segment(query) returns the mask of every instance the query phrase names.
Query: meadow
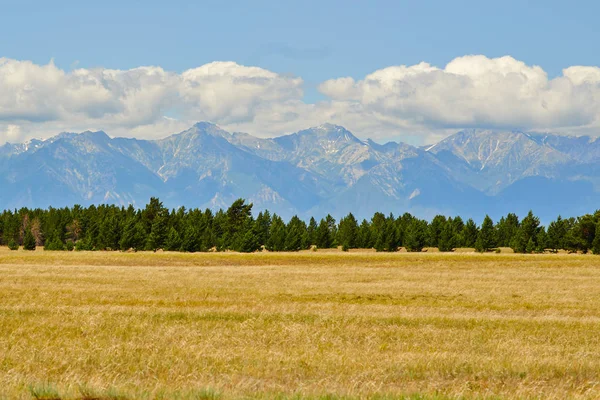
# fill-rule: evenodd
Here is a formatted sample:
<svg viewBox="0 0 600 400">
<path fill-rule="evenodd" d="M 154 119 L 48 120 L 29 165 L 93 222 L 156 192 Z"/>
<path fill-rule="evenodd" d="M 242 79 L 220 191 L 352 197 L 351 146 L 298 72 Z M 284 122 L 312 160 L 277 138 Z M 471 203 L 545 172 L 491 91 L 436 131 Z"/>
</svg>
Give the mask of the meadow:
<svg viewBox="0 0 600 400">
<path fill-rule="evenodd" d="M 235 399 L 239 398 L 408 399 L 600 399 L 600 257 L 588 255 L 551 255 L 337 252 L 268 253 L 209 253 L 29 252 L 0 249 L 0 399 Z"/>
</svg>

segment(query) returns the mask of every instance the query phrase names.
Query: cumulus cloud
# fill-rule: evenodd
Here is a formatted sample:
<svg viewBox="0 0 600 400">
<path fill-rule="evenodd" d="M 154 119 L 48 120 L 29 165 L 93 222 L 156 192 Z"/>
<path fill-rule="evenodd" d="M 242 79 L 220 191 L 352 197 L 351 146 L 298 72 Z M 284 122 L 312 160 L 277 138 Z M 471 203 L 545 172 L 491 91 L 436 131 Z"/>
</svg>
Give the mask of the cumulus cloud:
<svg viewBox="0 0 600 400">
<path fill-rule="evenodd" d="M 423 62 L 412 66 L 400 65 L 377 70 L 361 79 L 339 77 L 321 83 L 318 88 L 328 99 L 314 104 L 303 102 L 304 83 L 301 77 L 282 75 L 259 67 L 245 66 L 232 62 L 214 62 L 179 73 L 170 72 L 155 66 L 118 70 L 99 68 L 64 71 L 52 62 L 42 66 L 31 62 L 0 58 L 0 143 L 53 135 L 61 131 L 80 131 L 88 129 L 102 129 L 114 136 L 133 136 L 143 138 L 163 137 L 188 127 L 196 121 L 206 120 L 221 124 L 225 129 L 244 131 L 261 136 L 279 135 L 326 122 L 342 124 L 360 136 L 382 140 L 412 138 L 412 142 L 426 142 L 449 134 L 459 128 L 469 127 L 539 129 L 563 132 L 595 133 L 600 127 L 600 68 L 593 66 L 573 66 L 565 69 L 561 76 L 550 78 L 541 67 L 528 65 L 511 57 L 490 58 L 476 55 L 456 58 L 442 68 Z"/>
<path fill-rule="evenodd" d="M 253 119 L 261 107 L 284 103 L 288 101 L 301 99 L 303 95 L 302 87 L 303 83 L 302 78 L 285 77 L 261 68 L 241 66 L 232 62 L 214 62 L 197 68 L 185 71 L 181 76 L 181 83 L 180 92 L 183 102 L 186 106 L 188 115 L 205 117 L 207 119 L 220 121 L 225 124 L 233 122 L 246 122 Z"/>
<path fill-rule="evenodd" d="M 550 79 L 541 67 L 528 65 L 509 56 L 492 59 L 482 56 L 466 56 L 454 59 L 442 69 L 423 63 L 411 66 L 395 66 L 376 71 L 357 81 L 351 78 L 340 78 L 327 81 L 320 85 L 319 90 L 334 101 L 346 101 L 355 103 L 371 114 L 387 120 L 395 118 L 410 123 L 434 129 L 454 127 L 506 127 L 528 129 L 558 129 L 587 126 L 597 123 L 600 109 L 600 67 L 572 67 L 565 69 L 562 76 Z"/>
<path fill-rule="evenodd" d="M 178 74 L 166 71 L 159 67 L 141 67 L 129 70 L 93 69 L 78 69 L 68 72 L 60 69 L 52 61 L 46 65 L 38 65 L 31 62 L 0 58 L 0 124 L 10 124 L 20 127 L 21 139 L 30 135 L 45 136 L 57 133 L 57 129 L 72 131 L 88 129 L 103 129 L 115 134 L 128 136 L 151 137 L 164 136 L 174 132 L 166 130 L 186 126 L 198 120 L 209 120 L 226 125 L 251 121 L 259 114 L 289 102 L 298 102 L 303 95 L 301 78 L 284 76 L 258 67 L 247 67 L 231 62 L 215 62 Z M 15 140 L 15 135 L 0 134 L 0 142 Z M 168 118 L 169 115 L 177 115 L 178 119 Z"/>
</svg>

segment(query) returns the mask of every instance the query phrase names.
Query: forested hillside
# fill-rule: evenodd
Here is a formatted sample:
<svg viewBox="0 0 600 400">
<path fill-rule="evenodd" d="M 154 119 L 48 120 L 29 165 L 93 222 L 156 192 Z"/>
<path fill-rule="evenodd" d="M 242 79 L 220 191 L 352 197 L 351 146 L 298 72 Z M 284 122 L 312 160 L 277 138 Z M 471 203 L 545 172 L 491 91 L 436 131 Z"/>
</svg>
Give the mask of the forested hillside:
<svg viewBox="0 0 600 400">
<path fill-rule="evenodd" d="M 530 212 L 521 221 L 516 214 L 510 213 L 495 223 L 488 215 L 479 226 L 472 218 L 465 221 L 460 217 L 435 216 L 431 221 L 422 220 L 407 213 L 398 216 L 375 213 L 370 220 L 358 221 L 351 212 L 338 222 L 329 215 L 319 221 L 312 217 L 308 223 L 296 216 L 286 221 L 276 214 L 265 211 L 253 216 L 252 205 L 239 198 L 227 209 L 217 211 L 181 208 L 169 211 L 158 198 L 152 198 L 143 209 L 105 205 L 85 207 L 34 209 L 23 208 L 19 210 L 5 211 L 0 215 L 0 243 L 14 250 L 21 246 L 27 251 L 42 246 L 47 250 L 134 250 L 198 252 L 233 250 L 241 252 L 270 251 L 296 251 L 312 248 L 330 248 L 341 246 L 343 250 L 358 248 L 373 248 L 379 251 L 397 251 L 401 248 L 415 252 L 431 246 L 447 253 L 457 248 L 471 247 L 481 252 L 491 251 L 499 247 L 510 247 L 516 252 L 523 253 L 567 251 L 600 254 L 600 211 L 575 218 L 564 219 L 559 217 L 546 227 L 541 225 L 539 218 Z"/>
</svg>

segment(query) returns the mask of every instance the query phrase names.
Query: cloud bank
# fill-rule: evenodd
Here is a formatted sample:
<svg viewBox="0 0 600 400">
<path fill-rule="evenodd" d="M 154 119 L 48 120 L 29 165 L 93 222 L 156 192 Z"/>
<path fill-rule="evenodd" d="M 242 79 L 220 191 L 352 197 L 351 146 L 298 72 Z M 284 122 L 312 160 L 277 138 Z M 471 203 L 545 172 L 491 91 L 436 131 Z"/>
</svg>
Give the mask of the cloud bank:
<svg viewBox="0 0 600 400">
<path fill-rule="evenodd" d="M 562 75 L 551 79 L 541 67 L 528 65 L 511 57 L 491 58 L 475 55 L 455 58 L 443 68 L 425 64 L 393 66 L 378 70 L 358 80 L 351 77 L 340 77 L 322 82 L 318 88 L 327 100 L 312 104 L 303 101 L 304 82 L 301 77 L 282 75 L 259 67 L 245 66 L 232 62 L 213 62 L 178 74 L 154 66 L 123 70 L 96 68 L 65 71 L 51 63 L 40 65 L 31 62 L 0 58 L 0 143 L 53 135 L 61 131 L 79 131 L 87 129 L 104 129 L 112 135 L 146 138 L 162 137 L 186 128 L 195 121 L 208 120 L 219 124 L 227 129 L 244 131 L 260 136 L 273 136 L 325 122 L 341 123 L 361 136 L 382 140 L 410 136 L 422 143 L 460 128 L 477 127 L 595 134 L 600 131 L 600 68 L 593 66 L 574 66 L 564 69 Z"/>
</svg>

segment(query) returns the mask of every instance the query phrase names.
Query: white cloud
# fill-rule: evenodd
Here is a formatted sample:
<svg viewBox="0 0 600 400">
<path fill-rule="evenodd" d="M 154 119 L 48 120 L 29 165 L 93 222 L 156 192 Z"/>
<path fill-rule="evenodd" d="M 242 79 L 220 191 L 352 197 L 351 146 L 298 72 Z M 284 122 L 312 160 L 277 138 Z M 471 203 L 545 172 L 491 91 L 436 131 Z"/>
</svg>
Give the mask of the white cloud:
<svg viewBox="0 0 600 400">
<path fill-rule="evenodd" d="M 187 114 L 195 117 L 202 116 L 210 120 L 218 120 L 225 124 L 232 122 L 245 122 L 253 119 L 260 107 L 266 107 L 288 101 L 301 99 L 303 95 L 302 87 L 303 83 L 301 78 L 285 77 L 261 68 L 242 66 L 232 62 L 215 62 L 196 68 L 185 71 L 181 76 L 182 80 L 180 90 L 181 98 L 187 109 Z"/>
<path fill-rule="evenodd" d="M 166 128 L 185 127 L 198 120 L 209 120 L 225 125 L 252 121 L 259 114 L 290 102 L 298 103 L 303 95 L 301 78 L 283 76 L 261 68 L 242 66 L 232 62 L 215 62 L 177 74 L 165 71 L 159 67 L 142 67 L 129 70 L 91 69 L 78 69 L 66 73 L 51 62 L 46 65 L 37 65 L 31 62 L 0 58 L 0 122 L 15 124 L 21 127 L 22 137 L 35 136 L 44 137 L 62 130 L 75 131 L 90 129 L 103 129 L 114 135 L 136 136 L 150 138 L 172 134 Z M 0 143 L 7 141 L 9 136 L 0 134 Z M 169 115 L 177 115 L 179 122 L 164 117 Z"/>
<path fill-rule="evenodd" d="M 81 131 L 87 129 L 102 129 L 114 136 L 132 136 L 144 138 L 162 137 L 186 128 L 196 121 L 207 120 L 220 124 L 226 129 L 243 131 L 262 136 L 273 136 L 327 122 L 342 124 L 360 136 L 382 140 L 412 137 L 413 142 L 430 141 L 463 127 L 498 127 L 593 133 L 600 132 L 600 68 L 580 66 L 567 67 L 560 76 L 550 79 L 541 67 L 528 65 L 511 57 L 491 58 L 476 55 L 456 58 L 442 68 L 425 63 L 409 66 L 393 66 L 375 71 L 361 79 L 344 77 L 328 80 L 319 85 L 319 90 L 329 98 L 313 105 L 302 101 L 304 83 L 301 78 L 279 74 L 259 67 L 244 66 L 231 62 L 214 62 L 177 74 L 158 67 L 141 67 L 128 70 L 88 69 L 62 70 L 52 62 L 42 66 L 31 62 L 0 58 L 0 142 L 21 140 L 32 137 L 46 137 L 62 131 Z"/>
<path fill-rule="evenodd" d="M 9 124 L 5 126 L 0 126 L 0 137 L 4 138 L 6 142 L 17 143 L 22 140 L 22 135 L 20 126 L 12 124 Z"/>
<path fill-rule="evenodd" d="M 319 87 L 320 91 L 335 101 L 348 101 L 359 105 L 365 112 L 387 121 L 397 119 L 406 123 L 433 129 L 456 127 L 505 127 L 529 129 L 566 129 L 597 125 L 600 112 L 600 69 L 596 67 L 573 67 L 566 69 L 560 77 L 549 79 L 545 71 L 539 66 L 529 66 L 511 57 L 504 57 L 492 59 L 482 56 L 466 56 L 453 59 L 443 70 L 424 63 L 412 66 L 395 66 L 376 71 L 359 81 L 349 78 L 341 78 L 324 82 Z"/>
</svg>

